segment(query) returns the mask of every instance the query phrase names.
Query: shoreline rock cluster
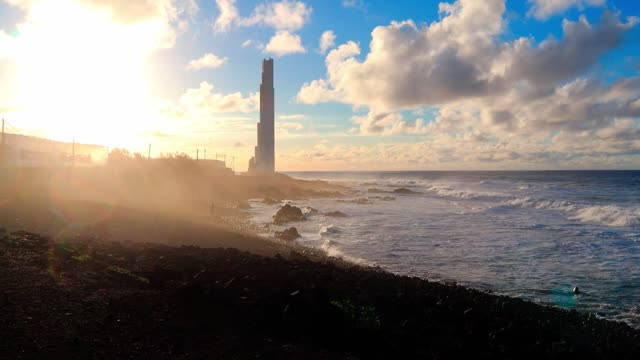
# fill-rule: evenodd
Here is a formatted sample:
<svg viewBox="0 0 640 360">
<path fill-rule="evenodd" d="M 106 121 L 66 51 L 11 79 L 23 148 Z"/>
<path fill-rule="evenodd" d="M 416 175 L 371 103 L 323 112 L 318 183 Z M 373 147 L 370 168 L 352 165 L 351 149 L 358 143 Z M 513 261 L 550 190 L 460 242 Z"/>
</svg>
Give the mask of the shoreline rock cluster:
<svg viewBox="0 0 640 360">
<path fill-rule="evenodd" d="M 302 221 L 306 220 L 306 219 L 301 209 L 295 206 L 288 204 L 286 204 L 280 208 L 273 217 L 274 224 L 279 225 L 284 224 L 289 222 Z"/>
</svg>

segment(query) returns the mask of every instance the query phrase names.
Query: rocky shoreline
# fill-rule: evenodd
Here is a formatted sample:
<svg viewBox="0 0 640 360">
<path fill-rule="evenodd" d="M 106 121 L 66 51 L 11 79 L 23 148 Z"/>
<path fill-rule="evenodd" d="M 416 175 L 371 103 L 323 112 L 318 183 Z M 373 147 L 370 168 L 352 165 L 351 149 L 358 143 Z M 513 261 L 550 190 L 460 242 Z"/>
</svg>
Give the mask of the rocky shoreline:
<svg viewBox="0 0 640 360">
<path fill-rule="evenodd" d="M 482 358 L 637 358 L 640 354 L 640 332 L 624 324 L 597 319 L 593 316 L 480 292 L 452 284 L 441 284 L 319 258 L 314 261 L 296 251 L 283 252 L 283 256 L 264 257 L 233 249 L 209 249 L 192 246 L 171 247 L 165 245 L 107 241 L 84 236 L 61 242 L 24 231 L 0 234 L 0 320 L 1 358 L 237 358 L 321 359 L 418 358 L 449 358 L 466 354 Z"/>
</svg>

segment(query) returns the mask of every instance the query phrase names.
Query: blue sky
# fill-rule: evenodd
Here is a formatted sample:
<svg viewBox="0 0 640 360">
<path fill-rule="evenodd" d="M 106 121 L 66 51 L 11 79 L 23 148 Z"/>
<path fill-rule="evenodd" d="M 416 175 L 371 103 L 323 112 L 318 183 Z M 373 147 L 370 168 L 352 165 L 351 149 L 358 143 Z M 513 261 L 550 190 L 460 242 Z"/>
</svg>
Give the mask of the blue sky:
<svg viewBox="0 0 640 360">
<path fill-rule="evenodd" d="M 520 169 L 599 168 L 639 168 L 640 64 L 640 7 L 631 0 L 427 1 L 336 0 L 332 1 L 149 0 L 134 4 L 128 1 L 48 0 L 0 0 L 0 76 L 9 80 L 0 85 L 0 113 L 20 132 L 57 138 L 73 137 L 141 151 L 151 142 L 158 151 L 194 153 L 197 148 L 234 155 L 243 169 L 255 144 L 256 102 L 262 58 L 275 57 L 277 170 Z M 320 37 L 329 30 L 335 37 L 320 51 Z"/>
</svg>

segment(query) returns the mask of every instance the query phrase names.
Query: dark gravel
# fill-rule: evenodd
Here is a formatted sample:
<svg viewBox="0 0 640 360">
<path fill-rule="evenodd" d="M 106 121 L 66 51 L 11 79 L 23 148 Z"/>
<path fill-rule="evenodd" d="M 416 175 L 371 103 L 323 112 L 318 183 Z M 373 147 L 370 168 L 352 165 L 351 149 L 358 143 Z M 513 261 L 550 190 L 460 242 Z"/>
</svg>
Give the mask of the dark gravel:
<svg viewBox="0 0 640 360">
<path fill-rule="evenodd" d="M 441 284 L 415 278 L 396 276 L 379 270 L 335 263 L 329 259 L 313 262 L 294 252 L 286 257 L 266 258 L 232 249 L 205 249 L 187 246 L 176 247 L 148 244 L 124 244 L 93 239 L 69 239 L 61 244 L 28 232 L 0 233 L 0 358 L 120 358 L 329 359 L 386 359 L 453 358 L 463 354 L 479 358 L 640 358 L 640 333 L 624 324 L 597 319 L 593 316 L 480 292 L 451 284 Z"/>
</svg>

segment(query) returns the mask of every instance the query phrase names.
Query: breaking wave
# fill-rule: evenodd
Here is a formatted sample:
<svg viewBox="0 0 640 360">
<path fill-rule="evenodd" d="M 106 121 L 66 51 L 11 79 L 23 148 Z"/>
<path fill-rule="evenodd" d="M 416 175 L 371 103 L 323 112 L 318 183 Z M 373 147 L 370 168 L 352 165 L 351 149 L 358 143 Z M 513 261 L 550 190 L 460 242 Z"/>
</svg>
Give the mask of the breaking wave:
<svg viewBox="0 0 640 360">
<path fill-rule="evenodd" d="M 343 245 L 335 240 L 326 239 L 320 247 L 328 256 L 333 257 L 340 258 L 351 263 L 363 265 L 373 265 L 364 259 L 352 256 L 346 254 L 341 250 L 340 250 L 338 246 Z"/>
<path fill-rule="evenodd" d="M 329 236 L 342 233 L 342 230 L 338 227 L 334 225 L 327 225 L 329 226 L 324 226 L 320 229 L 319 234 L 321 236 Z"/>
<path fill-rule="evenodd" d="M 505 194 L 496 192 L 476 191 L 469 190 L 455 189 L 447 185 L 441 184 L 434 184 L 426 186 L 426 190 L 430 192 L 434 193 L 438 196 L 448 198 L 462 199 L 469 200 L 484 200 L 503 199 L 509 196 Z"/>
<path fill-rule="evenodd" d="M 524 208 L 533 208 L 545 210 L 552 210 L 561 211 L 574 214 L 569 219 L 580 221 L 586 223 L 593 223 L 617 227 L 630 227 L 640 225 L 640 208 L 627 208 L 611 205 L 586 205 L 578 204 L 568 201 L 558 201 L 533 199 L 529 197 L 523 197 L 507 201 L 502 205 L 512 206 L 516 206 Z"/>
</svg>

